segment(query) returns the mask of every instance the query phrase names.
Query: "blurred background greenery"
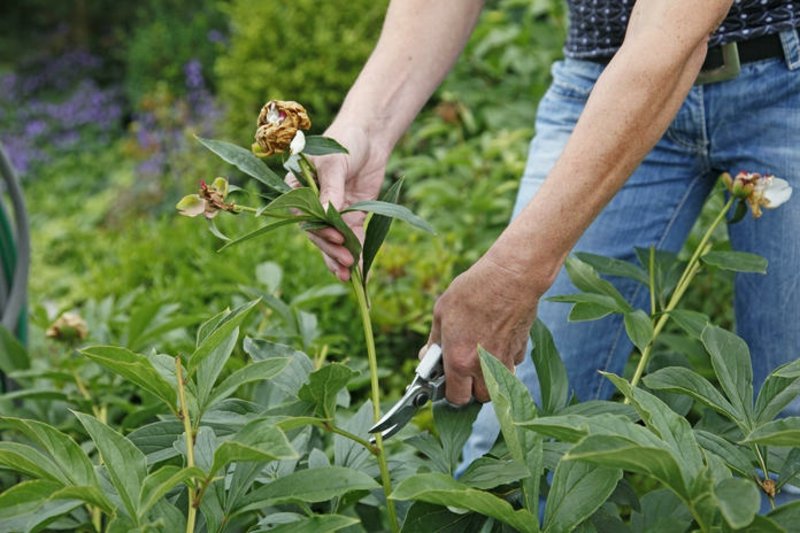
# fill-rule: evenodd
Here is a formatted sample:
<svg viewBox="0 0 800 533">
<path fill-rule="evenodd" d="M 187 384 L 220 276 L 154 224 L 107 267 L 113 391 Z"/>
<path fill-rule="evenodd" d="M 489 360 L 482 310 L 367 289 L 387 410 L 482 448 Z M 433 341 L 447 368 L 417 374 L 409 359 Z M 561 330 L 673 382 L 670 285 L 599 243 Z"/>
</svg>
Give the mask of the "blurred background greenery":
<svg viewBox="0 0 800 533">
<path fill-rule="evenodd" d="M 0 135 L 22 177 L 32 221 L 34 252 L 31 274 L 32 344 L 45 346 L 43 330 L 61 310 L 80 309 L 95 326 L 94 340 L 120 342 L 112 327 L 156 302 L 172 316 L 207 317 L 255 290 L 299 304 L 297 330 L 313 331 L 306 341 L 326 345 L 331 358 L 361 357 L 360 326 L 348 292 L 328 289 L 335 281 L 305 238 L 290 229 L 265 240 L 217 254 L 218 242 L 199 221 L 176 216 L 174 204 L 182 196 L 223 171 L 233 183 L 245 186 L 245 177 L 220 164 L 193 139 L 194 134 L 225 139 L 245 147 L 250 145 L 259 106 L 271 98 L 293 99 L 306 104 L 317 132 L 328 124 L 379 35 L 386 0 L 264 0 L 142 0 L 136 3 L 107 0 L 17 0 L 0 4 Z M 397 223 L 377 261 L 372 281 L 373 311 L 382 363 L 388 368 L 408 364 L 427 334 L 433 302 L 452 278 L 476 260 L 502 230 L 509 216 L 533 127 L 536 104 L 546 87 L 551 63 L 560 57 L 566 21 L 561 0 L 490 0 L 464 55 L 402 141 L 391 162 L 388 180 L 407 177 L 402 201 L 433 224 L 439 234 L 431 238 Z M 722 325 L 730 319 L 730 280 L 717 274 L 699 284 L 689 306 L 713 314 Z M 161 351 L 182 349 L 190 339 L 184 334 L 159 339 Z M 219 222 L 224 231 L 241 234 L 251 222 L 233 217 Z M 313 298 L 305 291 L 322 287 Z"/>
</svg>

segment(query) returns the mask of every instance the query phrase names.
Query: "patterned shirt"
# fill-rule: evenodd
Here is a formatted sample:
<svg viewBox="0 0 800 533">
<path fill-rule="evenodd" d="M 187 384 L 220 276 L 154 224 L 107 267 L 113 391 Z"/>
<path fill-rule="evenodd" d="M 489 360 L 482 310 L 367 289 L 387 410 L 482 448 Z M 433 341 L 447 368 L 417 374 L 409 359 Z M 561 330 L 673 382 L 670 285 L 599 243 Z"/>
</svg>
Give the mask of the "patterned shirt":
<svg viewBox="0 0 800 533">
<path fill-rule="evenodd" d="M 621 45 L 633 5 L 636 0 L 567 0 L 569 11 L 569 30 L 565 47 L 565 56 L 576 58 L 602 57 L 612 55 Z M 749 39 L 755 37 L 775 33 L 800 26 L 800 0 L 735 0 L 726 19 L 712 35 L 709 46 Z M 696 0 L 701 4 L 703 0 Z"/>
</svg>

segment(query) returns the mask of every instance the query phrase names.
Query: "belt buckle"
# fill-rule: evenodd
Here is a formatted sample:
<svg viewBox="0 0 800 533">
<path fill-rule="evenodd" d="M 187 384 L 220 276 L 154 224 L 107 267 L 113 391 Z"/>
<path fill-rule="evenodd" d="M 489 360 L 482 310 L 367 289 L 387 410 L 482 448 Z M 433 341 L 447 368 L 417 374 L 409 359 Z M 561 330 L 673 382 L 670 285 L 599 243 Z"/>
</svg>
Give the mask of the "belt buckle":
<svg viewBox="0 0 800 533">
<path fill-rule="evenodd" d="M 741 73 L 741 66 L 737 42 L 732 42 L 721 45 L 721 50 L 723 61 L 723 65 L 714 69 L 706 71 L 701 70 L 695 82 L 695 85 L 701 85 L 720 82 L 730 80 L 735 78 Z"/>
</svg>

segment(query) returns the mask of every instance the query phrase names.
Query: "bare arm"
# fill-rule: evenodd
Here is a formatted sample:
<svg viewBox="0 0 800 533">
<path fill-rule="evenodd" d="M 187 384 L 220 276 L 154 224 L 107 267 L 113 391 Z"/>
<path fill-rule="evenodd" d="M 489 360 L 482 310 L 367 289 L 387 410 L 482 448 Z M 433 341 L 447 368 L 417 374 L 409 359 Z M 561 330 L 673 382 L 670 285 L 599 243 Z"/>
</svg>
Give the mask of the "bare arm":
<svg viewBox="0 0 800 533">
<path fill-rule="evenodd" d="M 552 284 L 569 250 L 663 134 L 689 91 L 705 57 L 707 38 L 729 11 L 732 0 L 705 0 L 700 8 L 696 0 L 639 0 L 634 9 L 624 44 L 598 80 L 581 117 L 564 151 L 536 196 L 479 261 L 455 280 L 436 303 L 430 342 L 440 342 L 445 355 L 445 371 L 448 376 L 447 398 L 455 404 L 466 403 L 472 395 L 481 400 L 489 399 L 474 348 L 480 343 L 510 367 L 521 361 L 539 297 Z"/>
<path fill-rule="evenodd" d="M 336 119 L 326 133 L 348 147 L 349 155 L 328 156 L 317 160 L 322 203 L 330 202 L 340 209 L 358 201 L 377 198 L 391 150 L 454 63 L 473 30 L 484 0 L 392 0 L 378 44 L 346 98 Z M 343 244 L 343 236 L 331 227 L 311 234 L 311 240 L 322 250 L 327 267 L 342 280 L 348 280 L 353 259 Z M 358 236 L 363 236 L 364 213 L 347 213 L 344 219 Z"/>
</svg>

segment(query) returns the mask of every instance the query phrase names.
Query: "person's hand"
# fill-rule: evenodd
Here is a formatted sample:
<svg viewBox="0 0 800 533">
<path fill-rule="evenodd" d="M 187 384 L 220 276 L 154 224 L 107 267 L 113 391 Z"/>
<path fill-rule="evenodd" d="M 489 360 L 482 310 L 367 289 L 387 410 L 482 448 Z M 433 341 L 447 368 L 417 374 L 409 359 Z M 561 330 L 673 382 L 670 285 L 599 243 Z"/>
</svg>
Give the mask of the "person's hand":
<svg viewBox="0 0 800 533">
<path fill-rule="evenodd" d="M 372 143 L 363 129 L 353 126 L 341 126 L 335 123 L 325 132 L 325 136 L 333 138 L 348 150 L 348 154 L 336 154 L 311 158 L 316 168 L 320 187 L 320 199 L 325 209 L 330 202 L 339 211 L 359 201 L 376 199 L 380 191 L 384 175 L 388 152 Z M 344 236 L 332 227 L 309 232 L 310 239 L 322 251 L 326 265 L 340 280 L 345 281 L 350 277 L 350 268 L 358 258 L 354 258 L 344 245 Z M 365 212 L 351 212 L 342 216 L 344 220 L 362 242 L 364 238 L 364 221 L 366 216 Z M 286 179 L 287 183 L 294 187 L 300 186 L 295 177 L 290 174 Z"/>
<path fill-rule="evenodd" d="M 465 405 L 473 397 L 480 402 L 489 401 L 489 395 L 483 377 L 477 351 L 478 344 L 497 357 L 505 366 L 514 372 L 514 366 L 522 362 L 531 327 L 534 320 L 540 291 L 531 288 L 530 276 L 516 272 L 507 265 L 501 264 L 488 253 L 461 275 L 457 276 L 434 305 L 433 324 L 427 344 L 438 343 L 443 351 L 447 401 L 455 405 Z"/>
</svg>

